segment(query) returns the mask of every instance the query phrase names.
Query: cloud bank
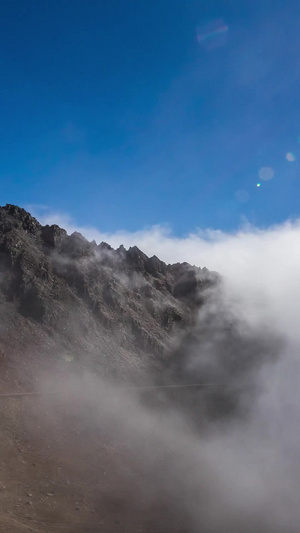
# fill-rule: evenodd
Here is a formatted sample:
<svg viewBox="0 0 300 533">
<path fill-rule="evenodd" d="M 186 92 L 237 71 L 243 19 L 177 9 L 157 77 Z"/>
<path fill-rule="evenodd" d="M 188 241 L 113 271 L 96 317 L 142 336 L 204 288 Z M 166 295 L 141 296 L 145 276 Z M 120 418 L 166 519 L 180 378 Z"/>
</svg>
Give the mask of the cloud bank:
<svg viewBox="0 0 300 533">
<path fill-rule="evenodd" d="M 247 421 L 224 424 L 201 436 L 186 428 L 186 422 L 174 419 L 169 427 L 162 416 L 147 411 L 135 397 L 128 400 L 135 415 L 130 423 L 130 434 L 137 443 L 145 440 L 153 443 L 162 455 L 167 455 L 170 466 L 165 482 L 175 489 L 170 491 L 176 505 L 180 499 L 190 519 L 190 531 L 241 533 L 253 531 L 268 533 L 297 533 L 300 520 L 298 500 L 300 481 L 300 332 L 299 324 L 300 308 L 300 220 L 288 221 L 281 225 L 263 229 L 247 226 L 234 233 L 209 230 L 195 232 L 183 237 L 174 236 L 168 229 L 158 226 L 133 233 L 122 231 L 115 234 L 103 234 L 96 229 L 76 227 L 68 218 L 49 215 L 38 218 L 44 223 L 58 223 L 70 232 L 79 231 L 90 240 L 105 241 L 115 247 L 123 243 L 125 247 L 136 245 L 149 255 L 156 255 L 168 263 L 187 261 L 192 264 L 218 271 L 223 277 L 223 289 L 219 297 L 220 305 L 248 327 L 246 332 L 273 337 L 280 336 L 283 341 L 280 347 L 277 362 L 261 368 L 257 376 L 263 392 L 253 403 L 251 417 Z M 124 417 L 123 406 L 126 399 L 122 398 L 108 413 L 120 427 L 121 434 Z M 213 354 L 214 341 L 212 337 L 210 348 Z M 201 351 L 193 357 L 201 357 Z"/>
<path fill-rule="evenodd" d="M 298 326 L 298 316 L 300 316 L 300 285 L 298 272 L 300 261 L 300 219 L 287 221 L 283 224 L 262 229 L 247 225 L 233 233 L 227 233 L 220 230 L 199 230 L 181 237 L 172 234 L 170 229 L 159 225 L 139 231 L 131 232 L 121 230 L 115 233 L 103 233 L 95 228 L 77 226 L 68 216 L 57 214 L 45 214 L 37 218 L 44 224 L 57 224 L 65 228 L 70 233 L 78 230 L 89 240 L 94 240 L 98 243 L 105 241 L 115 248 L 123 244 L 126 248 L 136 245 L 149 256 L 155 255 L 167 263 L 185 262 L 219 272 L 225 278 L 227 287 L 232 296 L 236 294 L 243 299 L 243 305 L 247 306 L 249 316 L 253 321 L 270 320 L 275 321 L 276 327 L 285 332 L 287 327 L 297 339 L 300 334 Z"/>
</svg>

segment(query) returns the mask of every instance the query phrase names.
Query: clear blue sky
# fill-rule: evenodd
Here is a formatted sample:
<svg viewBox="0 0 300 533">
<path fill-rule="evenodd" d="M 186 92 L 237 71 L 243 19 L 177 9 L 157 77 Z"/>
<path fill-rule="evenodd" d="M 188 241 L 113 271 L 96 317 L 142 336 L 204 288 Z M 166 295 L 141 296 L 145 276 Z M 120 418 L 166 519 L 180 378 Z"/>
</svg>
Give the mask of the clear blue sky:
<svg viewBox="0 0 300 533">
<path fill-rule="evenodd" d="M 0 42 L 1 82 L 0 86 L 1 160 L 1 204 L 14 203 L 21 205 L 39 204 L 72 216 L 78 224 L 97 226 L 101 231 L 136 230 L 154 224 L 169 223 L 177 234 L 208 227 L 232 230 L 238 227 L 244 218 L 261 227 L 300 215 L 300 5 L 298 1 L 250 0 L 2 0 L 0 7 Z M 259 170 L 269 166 L 275 175 L 266 182 L 259 177 Z"/>
</svg>

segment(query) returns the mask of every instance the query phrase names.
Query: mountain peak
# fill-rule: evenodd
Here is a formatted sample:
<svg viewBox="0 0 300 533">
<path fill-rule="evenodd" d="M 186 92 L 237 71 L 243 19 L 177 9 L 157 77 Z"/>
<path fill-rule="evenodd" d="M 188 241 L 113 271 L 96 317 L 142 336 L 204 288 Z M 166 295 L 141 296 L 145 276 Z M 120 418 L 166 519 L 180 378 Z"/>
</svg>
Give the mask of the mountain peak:
<svg viewBox="0 0 300 533">
<path fill-rule="evenodd" d="M 40 230 L 41 226 L 37 220 L 26 210 L 18 206 L 11 204 L 7 204 L 3 207 L 0 206 L 0 219 L 2 223 L 6 221 L 6 227 L 9 227 L 9 223 L 14 224 L 15 228 L 18 225 L 22 227 L 25 230 L 33 233 Z"/>
<path fill-rule="evenodd" d="M 5 207 L 0 207 L 0 260 L 2 275 L 0 282 L 0 292 L 6 301 L 13 303 L 16 312 L 23 316 L 52 328 L 60 328 L 62 317 L 70 315 L 71 311 L 79 315 L 83 313 L 98 323 L 100 327 L 112 327 L 114 322 L 120 322 L 125 331 L 130 327 L 130 331 L 128 344 L 138 342 L 143 350 L 163 352 L 168 341 L 168 333 L 176 326 L 189 323 L 200 300 L 197 295 L 204 290 L 203 282 L 198 282 L 197 273 L 193 267 L 185 265 L 167 265 L 155 256 L 150 258 L 135 245 L 126 250 L 122 245 L 116 250 L 106 243 L 89 242 L 83 235 L 76 231 L 70 235 L 56 224 L 43 226 L 26 210 L 8 203 Z"/>
</svg>

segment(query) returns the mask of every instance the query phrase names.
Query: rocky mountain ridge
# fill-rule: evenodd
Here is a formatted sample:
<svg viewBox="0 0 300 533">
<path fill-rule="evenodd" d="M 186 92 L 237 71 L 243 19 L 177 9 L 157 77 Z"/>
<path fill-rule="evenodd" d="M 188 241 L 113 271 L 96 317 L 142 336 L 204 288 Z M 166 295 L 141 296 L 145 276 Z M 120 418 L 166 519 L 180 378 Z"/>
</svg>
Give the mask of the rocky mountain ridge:
<svg viewBox="0 0 300 533">
<path fill-rule="evenodd" d="M 145 366 L 155 357 L 162 358 L 167 351 L 169 342 L 176 331 L 193 325 L 195 313 L 201 304 L 205 289 L 216 281 L 216 277 L 207 270 L 184 264 L 167 265 L 155 256 L 149 258 L 135 246 L 127 250 L 121 245 L 116 251 L 107 243 L 88 242 L 81 234 L 76 232 L 71 235 L 57 225 L 43 226 L 25 210 L 12 204 L 0 208 L 0 293 L 2 304 L 2 318 L 6 314 L 8 305 L 16 323 L 23 317 L 23 331 L 36 330 L 50 338 L 54 350 L 53 338 L 59 339 L 56 351 L 62 351 L 59 345 L 64 344 L 66 352 L 78 352 L 73 358 L 78 360 L 84 358 L 81 352 L 89 352 L 88 359 L 91 357 L 101 365 L 105 359 L 105 367 L 115 373 L 128 364 L 136 368 Z M 47 349 L 49 339 L 40 349 Z"/>
<path fill-rule="evenodd" d="M 79 532 L 154 531 L 188 533 L 181 515 L 175 518 L 172 499 L 167 486 L 149 497 L 149 487 L 159 486 L 161 467 L 159 458 L 160 438 L 151 451 L 152 434 L 140 432 L 137 416 L 153 417 L 166 408 L 165 397 L 146 397 L 134 386 L 165 381 L 165 370 L 172 358 L 174 340 L 193 327 L 206 290 L 216 280 L 208 271 L 185 264 L 166 265 L 156 257 L 149 258 L 136 247 L 113 249 L 109 244 L 89 242 L 77 232 L 70 235 L 57 225 L 43 226 L 25 210 L 12 204 L 0 208 L 0 416 L 1 438 L 0 491 L 3 504 L 0 513 L 0 530 L 9 533 L 28 531 L 45 532 L 63 531 L 71 533 Z M 128 386 L 134 390 L 128 404 L 133 414 L 122 407 L 129 400 L 124 390 Z M 22 396 L 28 391 L 39 395 Z M 47 395 L 58 388 L 58 395 Z"/>
<path fill-rule="evenodd" d="M 167 265 L 154 256 L 150 258 L 136 247 L 114 249 L 107 243 L 88 242 L 80 233 L 69 234 L 57 225 L 43 226 L 24 209 L 10 204 L 0 208 L 0 451 L 0 489 L 2 505 L 0 512 L 0 531 L 7 533 L 35 532 L 102 533 L 128 532 L 195 533 L 199 531 L 199 520 L 194 521 L 189 501 L 196 501 L 190 474 L 194 468 L 184 437 L 186 430 L 196 436 L 197 447 L 216 423 L 223 427 L 232 419 L 241 421 L 247 417 L 258 394 L 257 375 L 262 365 L 274 360 L 280 350 L 281 340 L 264 328 L 253 331 L 222 298 L 222 280 L 217 274 L 186 264 Z M 203 481 L 197 493 L 200 501 Z M 22 395 L 27 391 L 38 394 Z"/>
</svg>

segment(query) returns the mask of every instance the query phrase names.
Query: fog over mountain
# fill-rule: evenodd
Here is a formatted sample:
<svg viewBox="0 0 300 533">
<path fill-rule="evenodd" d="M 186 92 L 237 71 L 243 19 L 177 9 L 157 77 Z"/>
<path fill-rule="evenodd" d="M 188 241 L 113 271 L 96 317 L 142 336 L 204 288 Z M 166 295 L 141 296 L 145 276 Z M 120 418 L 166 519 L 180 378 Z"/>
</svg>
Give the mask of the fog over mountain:
<svg viewBox="0 0 300 533">
<path fill-rule="evenodd" d="M 79 232 L 69 234 L 57 225 L 42 225 L 25 210 L 12 204 L 0 208 L 0 276 L 1 452 L 0 487 L 3 504 L 0 517 L 2 532 L 34 531 L 169 532 L 182 533 L 297 532 L 300 516 L 297 494 L 300 482 L 299 419 L 299 316 L 300 288 L 298 270 L 300 225 L 296 222 L 261 232 L 250 230 L 229 236 L 218 234 L 206 240 L 198 235 L 176 242 L 158 231 L 155 246 L 168 256 L 186 253 L 189 262 L 167 264 L 155 256 L 149 257 L 135 245 L 115 248 L 104 242 L 88 241 Z M 39 392 L 31 396 L 3 396 L 28 392 Z M 146 240 L 141 233 L 135 242 Z"/>
</svg>

